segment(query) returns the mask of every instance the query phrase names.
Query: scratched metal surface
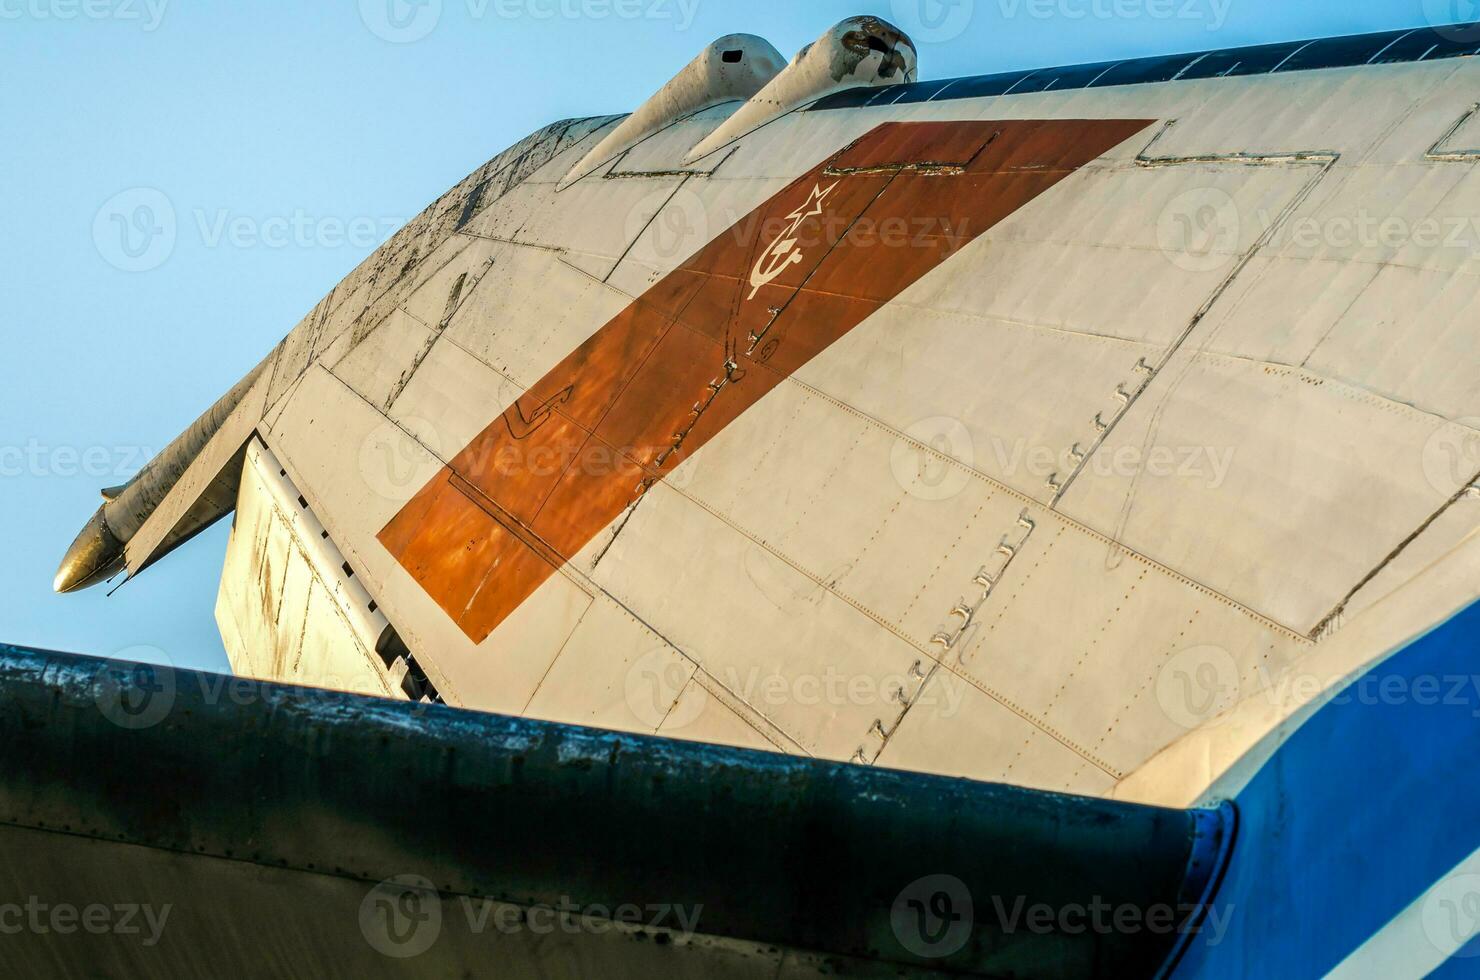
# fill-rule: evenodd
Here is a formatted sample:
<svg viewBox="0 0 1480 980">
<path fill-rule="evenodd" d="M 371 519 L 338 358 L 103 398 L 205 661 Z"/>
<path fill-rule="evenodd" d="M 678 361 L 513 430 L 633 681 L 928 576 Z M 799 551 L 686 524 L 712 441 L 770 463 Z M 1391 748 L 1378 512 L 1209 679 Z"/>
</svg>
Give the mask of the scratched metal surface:
<svg viewBox="0 0 1480 980">
<path fill-rule="evenodd" d="M 1252 53 L 1179 57 L 1049 86 L 991 81 L 876 87 L 772 118 L 689 168 L 686 155 L 739 109 L 735 101 L 659 131 L 638 145 L 641 172 L 601 171 L 563 183 L 620 117 L 562 122 L 538 132 L 459 183 L 332 292 L 277 349 L 195 481 L 168 497 L 129 545 L 138 569 L 254 426 L 446 701 L 515 714 L 1089 794 L 1188 804 L 1282 716 L 1249 728 L 1169 710 L 1161 685 L 1189 651 L 1213 651 L 1220 682 L 1246 704 L 1341 639 L 1341 670 L 1358 668 L 1474 597 L 1475 477 L 1443 456 L 1480 438 L 1480 358 L 1474 357 L 1480 276 L 1473 249 L 1303 236 L 1375 212 L 1414 224 L 1480 212 L 1474 59 L 1413 34 Z M 751 216 L 794 214 L 788 191 L 842 152 L 833 180 L 876 189 L 906 163 L 895 188 L 961 180 L 962 135 L 1036 125 L 1055 136 L 1075 165 L 1059 181 L 972 217 L 959 246 L 931 268 L 910 266 L 926 249 L 883 250 L 828 293 L 800 290 L 792 314 L 818 332 L 753 401 L 726 392 L 690 431 L 683 420 L 721 373 L 725 342 L 761 334 L 777 301 L 751 289 L 785 239 L 731 234 Z M 616 448 L 653 450 L 605 460 L 603 475 L 562 485 L 560 455 L 511 477 L 475 452 L 490 431 L 553 434 L 578 383 L 615 397 L 619 377 L 641 376 L 615 333 L 703 282 L 724 284 L 683 308 L 690 347 L 665 352 L 640 403 L 609 417 Z M 258 558 L 278 546 L 233 539 L 222 604 L 251 613 L 282 598 Z M 792 690 L 837 671 L 888 695 L 827 701 L 765 697 L 756 677 Z M 223 626 L 232 649 L 252 649 L 286 617 L 316 615 L 299 601 Z M 1200 469 L 1152 477 L 1114 462 L 1158 447 L 1199 453 Z M 663 703 L 633 705 L 631 683 L 661 673 Z M 806 265 L 787 267 L 766 289 L 796 287 Z M 564 519 L 539 526 L 547 498 Z M 599 349 L 604 381 L 582 358 Z M 280 677 L 309 669 L 289 655 Z M 1445 590 L 1423 593 L 1441 565 Z"/>
<path fill-rule="evenodd" d="M 786 379 L 971 240 L 1148 122 L 1101 125 L 887 124 L 805 175 L 657 284 L 561 362 L 466 448 L 385 527 L 378 539 L 475 644 L 481 642 L 604 529 L 639 505 L 641 497 Z M 963 232 L 954 238 L 936 234 L 897 262 L 879 263 L 879 242 L 864 237 L 860 218 L 883 224 L 923 217 Z M 806 262 L 776 258 L 760 283 L 733 274 L 754 265 L 776 231 L 821 242 Z M 958 160 L 950 178 L 908 169 L 921 160 Z M 547 468 L 529 465 L 539 457 L 559 461 Z"/>
<path fill-rule="evenodd" d="M 46 905 L 142 905 L 166 917 L 152 944 L 126 931 L 7 929 L 0 960 L 9 976 L 484 976 L 743 977 L 983 975 L 1062 977 L 1150 975 L 1173 950 L 1176 932 L 1016 929 L 994 911 L 993 895 L 1006 906 L 1102 902 L 1114 908 L 1184 907 L 1203 898 L 1233 825 L 1220 812 L 1169 810 L 650 738 L 1 646 L 0 891 Z M 939 873 L 957 877 L 976 903 L 962 906 L 971 940 L 941 959 L 912 952 L 893 921 L 896 899 L 919 878 Z M 461 910 L 486 900 L 519 910 L 523 924 L 533 909 L 568 909 L 582 929 L 481 928 Z M 421 912 L 397 945 L 389 940 L 374 902 L 398 876 L 416 876 Z M 644 930 L 591 927 L 623 905 L 688 910 L 686 924 L 654 915 Z"/>
<path fill-rule="evenodd" d="M 1424 28 L 1254 46 L 1070 66 L 1033 69 L 964 78 L 936 80 L 892 87 L 884 91 L 854 89 L 827 97 L 810 106 L 808 111 L 824 111 L 887 104 L 907 104 L 1005 94 L 1145 84 L 1178 80 L 1244 76 L 1382 64 L 1407 63 L 1480 55 L 1475 31 L 1462 24 L 1443 30 Z"/>
</svg>

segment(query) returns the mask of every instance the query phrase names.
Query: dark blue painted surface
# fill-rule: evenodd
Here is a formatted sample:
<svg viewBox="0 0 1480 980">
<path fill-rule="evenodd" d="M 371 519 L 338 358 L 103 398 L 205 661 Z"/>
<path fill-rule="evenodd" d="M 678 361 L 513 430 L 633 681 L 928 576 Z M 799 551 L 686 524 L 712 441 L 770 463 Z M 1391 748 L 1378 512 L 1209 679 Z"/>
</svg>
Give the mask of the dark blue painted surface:
<svg viewBox="0 0 1480 980">
<path fill-rule="evenodd" d="M 1303 723 L 1237 797 L 1240 825 L 1238 841 L 1214 907 L 1234 913 L 1220 943 L 1204 932 L 1184 958 L 1177 977 L 1224 978 L 1255 976 L 1318 977 L 1332 969 L 1480 846 L 1480 781 L 1474 770 L 1480 755 L 1480 606 L 1479 602 L 1390 657 Z M 1451 964 L 1455 976 L 1467 976 L 1478 961 Z"/>
<path fill-rule="evenodd" d="M 1430 28 L 1271 44 L 1207 52 L 1018 71 L 955 79 L 930 81 L 886 88 L 855 88 L 822 99 L 807 110 L 815 111 L 960 99 L 1055 90 L 1069 90 L 1218 77 L 1231 77 L 1376 64 L 1423 61 L 1480 54 L 1480 27 L 1462 26 L 1440 32 Z"/>
<path fill-rule="evenodd" d="M 1180 941 L 1176 932 L 1037 929 L 993 912 L 1020 900 L 1026 908 L 1184 908 L 1212 890 L 1232 825 L 1226 810 L 1176 810 L 592 729 L 0 645 L 0 828 L 64 833 L 48 883 L 88 882 L 87 869 L 112 847 L 151 849 L 206 862 L 224 859 L 367 883 L 414 871 L 450 896 L 496 897 L 522 904 L 614 909 L 627 902 L 702 910 L 704 934 L 876 963 L 880 976 L 915 972 L 1070 979 L 1152 975 Z M 209 950 L 217 922 L 231 938 L 255 932 L 249 898 L 227 892 L 213 909 L 192 908 L 177 864 L 169 877 L 148 881 L 146 893 L 208 923 L 178 940 Z M 966 922 L 958 944 L 935 949 L 895 922 L 902 894 L 940 874 L 955 882 L 938 917 Z M 0 903 L 28 894 L 8 879 L 0 882 Z M 0 935 L 0 964 L 10 965 L 13 936 Z M 0 848 L 0 867 L 15 863 L 13 852 Z M 976 897 L 957 912 L 951 895 Z M 716 963 L 738 963 L 718 946 Z M 502 976 L 497 963 L 476 975 Z"/>
<path fill-rule="evenodd" d="M 1432 980 L 1470 980 L 1470 978 L 1480 977 L 1480 936 L 1476 936 L 1453 957 L 1427 976 Z"/>
</svg>

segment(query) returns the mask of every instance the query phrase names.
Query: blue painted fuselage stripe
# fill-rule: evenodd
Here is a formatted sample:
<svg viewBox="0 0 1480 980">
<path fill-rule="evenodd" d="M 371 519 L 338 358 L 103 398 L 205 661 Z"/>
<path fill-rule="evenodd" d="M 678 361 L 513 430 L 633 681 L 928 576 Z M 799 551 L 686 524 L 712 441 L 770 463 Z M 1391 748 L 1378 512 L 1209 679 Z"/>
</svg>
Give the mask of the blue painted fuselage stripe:
<svg viewBox="0 0 1480 980">
<path fill-rule="evenodd" d="M 1435 970 L 1428 974 L 1429 980 L 1470 980 L 1480 976 L 1480 934 L 1473 938 L 1457 953 Z"/>
<path fill-rule="evenodd" d="M 1457 25 L 1442 32 L 1427 28 L 1272 44 L 1111 62 L 1026 70 L 900 85 L 898 97 L 880 100 L 878 87 L 858 87 L 837 93 L 813 104 L 807 111 L 823 111 L 886 104 L 908 104 L 1047 90 L 1060 91 L 1231 76 L 1244 76 L 1332 68 L 1425 61 L 1474 55 L 1480 47 L 1480 25 Z M 1022 85 L 1031 76 L 1032 84 Z"/>
<path fill-rule="evenodd" d="M 1324 976 L 1480 846 L 1480 782 L 1473 771 L 1480 754 L 1480 604 L 1475 604 L 1391 656 L 1320 709 L 1292 734 L 1236 798 L 1240 819 L 1239 839 L 1215 905 L 1232 913 L 1220 942 L 1205 934 L 1192 946 L 1177 972 L 1177 977 Z"/>
</svg>

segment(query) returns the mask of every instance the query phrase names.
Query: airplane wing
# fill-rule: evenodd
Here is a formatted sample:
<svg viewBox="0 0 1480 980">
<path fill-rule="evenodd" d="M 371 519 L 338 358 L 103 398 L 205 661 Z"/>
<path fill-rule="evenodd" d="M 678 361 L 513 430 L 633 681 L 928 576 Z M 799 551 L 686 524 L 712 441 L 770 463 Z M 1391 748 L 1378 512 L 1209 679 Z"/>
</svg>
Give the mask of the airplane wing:
<svg viewBox="0 0 1480 980">
<path fill-rule="evenodd" d="M 1198 901 L 1222 866 L 1234 822 L 1229 809 L 1179 810 L 1041 794 L 1016 788 L 510 718 L 159 667 L 0 647 L 0 693 L 4 694 L 0 901 L 5 966 L 15 976 L 403 976 L 592 977 L 959 976 L 962 972 L 1074 977 L 1115 965 L 1148 975 L 1184 947 L 1201 918 Z M 1121 935 L 991 926 L 990 889 L 1037 909 L 1072 902 L 1115 909 L 1166 907 L 1176 927 Z M 92 910 L 99 927 L 56 919 L 58 909 Z M 57 780 L 56 758 L 73 759 L 64 783 Z M 36 896 L 27 907 L 7 901 L 12 894 Z M 167 793 L 129 791 L 130 786 L 168 787 Z"/>
<path fill-rule="evenodd" d="M 333 290 L 258 367 L 101 509 L 62 562 L 60 591 L 143 570 L 211 522 L 234 512 L 216 614 L 235 671 L 253 677 L 624 732 L 1176 808 L 1237 798 L 1266 816 L 1332 791 L 1261 778 L 1294 746 L 1353 744 L 1298 739 L 1351 686 L 1396 661 L 1462 620 L 1480 590 L 1480 358 L 1475 357 L 1476 31 L 1434 28 L 922 83 L 910 39 L 877 18 L 852 18 L 785 63 L 761 38 L 723 37 L 630 116 L 566 120 L 536 132 L 453 187 Z M 1311 957 L 1334 968 L 1480 844 L 1471 831 L 1432 852 L 1415 878 L 1367 896 L 1362 927 Z M 1473 722 L 1407 765 L 1430 804 L 1460 790 L 1429 778 L 1475 738 Z M 1249 932 L 1239 956 L 1275 956 L 1272 925 Z"/>
</svg>

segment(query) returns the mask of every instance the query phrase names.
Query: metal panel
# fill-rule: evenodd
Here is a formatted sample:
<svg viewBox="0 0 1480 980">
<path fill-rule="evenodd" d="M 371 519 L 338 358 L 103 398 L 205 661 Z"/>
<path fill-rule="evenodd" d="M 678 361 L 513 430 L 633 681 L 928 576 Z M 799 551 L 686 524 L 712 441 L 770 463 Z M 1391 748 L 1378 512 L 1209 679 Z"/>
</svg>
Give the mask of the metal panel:
<svg viewBox="0 0 1480 980">
<path fill-rule="evenodd" d="M 680 173 L 711 174 L 724 162 L 725 154 L 718 154 L 686 167 L 683 161 L 688 152 L 731 116 L 743 102 L 731 101 L 695 113 L 673 123 L 629 149 L 614 161 L 611 166 L 600 171 L 599 175 L 608 178 L 649 178 Z"/>
<path fill-rule="evenodd" d="M 1095 766 L 1002 703 L 972 685 L 949 674 L 943 674 L 922 696 L 922 702 L 910 710 L 892 735 L 876 763 L 884 767 L 914 771 L 928 770 L 951 776 L 1059 791 L 1071 786 L 1084 795 L 1105 796 L 1114 787 L 1116 778 Z"/>
<path fill-rule="evenodd" d="M 1157 478 L 1138 471 L 1098 470 L 1072 487 L 1063 502 L 1067 513 L 1301 633 L 1314 629 L 1345 594 L 1460 487 L 1430 485 L 1420 464 L 1423 447 L 1441 426 L 1439 420 L 1364 391 L 1299 370 L 1239 359 L 1189 352 L 1178 357 L 1131 408 L 1098 453 L 1108 457 L 1140 447 L 1238 447 L 1223 483 L 1197 473 Z M 1242 542 L 1236 554 L 1217 545 L 1227 536 Z M 1238 502 L 1237 506 L 1209 509 L 1213 499 Z"/>
<path fill-rule="evenodd" d="M 1473 693 L 1427 695 L 1427 684 L 1454 691 L 1454 677 L 1468 681 L 1479 647 L 1480 605 L 1471 605 L 1371 666 L 1343 678 L 1326 698 L 1290 722 L 1272 760 L 1242 786 L 1227 792 L 1239 808 L 1239 842 L 1217 899 L 1219 907 L 1244 909 L 1216 944 L 1204 936 L 1190 946 L 1181 975 L 1199 980 L 1220 980 L 1271 974 L 1338 977 L 1425 976 L 1475 933 L 1460 909 L 1473 882 L 1464 868 L 1480 841 L 1475 822 L 1453 818 L 1480 808 L 1480 782 L 1460 776 L 1480 748 Z M 1331 971 L 1438 882 L 1444 882 L 1398 961 L 1356 958 L 1346 971 Z"/>
<path fill-rule="evenodd" d="M 1176 77 L 1188 80 L 1247 76 L 1268 74 L 1285 65 L 1300 50 L 1307 47 L 1310 42 L 1303 41 L 1254 46 L 1210 53 L 1188 64 Z"/>
<path fill-rule="evenodd" d="M 952 85 L 958 79 L 943 79 L 898 86 L 890 105 L 902 105 L 930 101 L 933 96 Z M 831 104 L 818 103 L 813 109 L 834 108 Z M 853 93 L 845 92 L 830 98 L 844 99 Z M 839 103 L 837 107 L 842 107 L 843 103 Z M 856 92 L 863 90 L 852 90 Z"/>
<path fill-rule="evenodd" d="M 812 112 L 856 109 L 867 105 L 910 104 L 926 101 L 958 100 L 1012 94 L 1159 83 L 1180 80 L 1255 76 L 1265 74 L 1446 59 L 1480 54 L 1480 24 L 1458 24 L 1441 29 L 1427 28 L 1272 44 L 1082 65 L 1034 69 L 903 85 L 895 95 L 884 96 L 873 88 L 854 88 L 830 95 L 807 108 Z"/>
<path fill-rule="evenodd" d="M 532 718 L 542 718 L 610 730 L 653 734 L 668 719 L 697 666 L 610 598 L 602 596 L 594 600 L 551 665 L 522 714 Z"/>
<path fill-rule="evenodd" d="M 737 699 L 763 716 L 811 755 L 840 760 L 851 758 L 866 740 L 866 731 L 888 706 L 894 687 L 903 682 L 922 653 L 904 638 L 881 630 L 857 608 L 778 555 L 664 484 L 658 484 L 643 500 L 592 574 L 596 584 L 628 608 L 641 606 L 643 620 Z"/>
<path fill-rule="evenodd" d="M 7 939 L 7 963 L 20 975 L 198 976 L 207 949 L 211 968 L 233 976 L 281 976 L 286 964 L 333 976 L 479 975 L 496 962 L 499 976 L 907 976 L 976 973 L 1054 978 L 1155 973 L 1180 942 L 1179 930 L 1045 930 L 1017 928 L 996 914 L 994 902 L 1053 907 L 1170 908 L 1180 928 L 1201 924 L 1186 911 L 1215 881 L 1234 829 L 1227 813 L 1160 809 L 590 730 L 143 666 L 0 648 L 0 746 L 0 833 L 5 893 L 82 906 L 102 900 L 172 905 L 163 942 L 150 946 L 114 929 L 102 936 L 29 929 Z M 943 945 L 895 916 L 940 873 L 960 884 L 961 942 Z M 669 909 L 667 917 L 619 928 L 614 910 L 626 904 Z M 507 905 L 521 928 L 478 927 L 463 911 L 503 914 Z M 419 916 L 435 909 L 440 927 L 418 934 Z M 565 926 L 539 930 L 531 910 Z M 592 832 L 598 828 L 642 828 L 639 834 Z M 402 874 L 424 884 L 408 896 Z"/>
<path fill-rule="evenodd" d="M 958 79 L 944 92 L 931 99 L 938 102 L 941 98 L 962 99 L 1001 95 L 1009 91 L 1029 76 L 1035 73 L 1034 69 L 978 77 Z"/>
<path fill-rule="evenodd" d="M 1365 212 L 1415 228 L 1434 218 L 1464 219 L 1475 193 L 1476 59 L 1427 60 L 1426 31 L 870 89 L 821 102 L 856 111 L 788 113 L 738 141 L 712 176 L 588 180 L 560 194 L 556 184 L 612 121 L 605 117 L 548 127 L 476 170 L 346 279 L 282 348 L 278 361 L 294 375 L 306 349 L 314 362 L 262 412 L 287 467 L 449 699 L 496 709 L 621 719 L 617 685 L 643 673 L 598 656 L 611 601 L 698 667 L 662 725 L 665 732 L 914 765 L 1101 792 L 1167 745 L 1186 746 L 1155 691 L 1178 672 L 1182 630 L 1227 650 L 1241 689 L 1318 653 L 1376 608 L 1417 632 L 1434 618 L 1410 577 L 1469 532 L 1467 472 L 1429 479 L 1471 459 L 1480 377 L 1473 353 L 1474 249 L 1332 239 L 1326 232 Z M 828 670 L 895 684 L 856 703 L 769 703 L 747 677 L 825 677 Z M 830 255 L 768 269 L 794 210 L 831 183 L 842 227 L 816 237 Z M 1179 785 L 1199 792 L 1248 742 L 1232 731 L 1179 754 Z M 460 468 L 439 511 L 475 530 L 463 554 L 424 524 L 432 498 L 406 503 L 452 461 Z M 1163 121 L 1096 155 L 1081 119 Z M 970 711 L 936 718 L 920 696 L 963 682 Z M 440 606 L 374 536 L 401 513 L 387 541 L 447 593 Z M 915 248 L 868 245 L 876 220 L 903 216 Z M 1028 151 L 1015 172 L 978 141 L 1001 129 Z M 240 602 L 280 603 L 283 589 L 246 581 Z M 655 163 L 683 142 L 675 130 L 638 148 Z M 512 474 L 496 450 L 552 450 L 539 466 L 515 454 Z M 1069 159 L 1028 133 L 1068 133 Z M 339 364 L 372 405 L 325 370 Z M 295 609 L 314 601 L 294 583 Z"/>
<path fill-rule="evenodd" d="M 1180 54 L 1176 55 L 1152 57 L 1127 61 L 1108 70 L 1093 83 L 1096 88 L 1164 82 L 1181 77 L 1183 72 L 1207 56 L 1196 54 Z M 956 95 L 956 90 L 952 89 L 948 94 L 953 99 Z"/>
<path fill-rule="evenodd" d="M 1088 161 L 1148 125 L 1144 122 L 1046 123 L 883 126 L 872 137 L 881 149 L 851 147 L 742 222 L 745 237 L 721 236 L 572 353 L 454 460 L 450 468 L 482 496 L 463 498 L 455 489 L 440 496 L 446 508 L 399 518 L 384 529 L 382 541 L 405 538 L 398 523 L 409 519 L 426 527 L 422 541 L 456 541 L 443 568 L 433 552 L 398 553 L 397 558 L 478 643 L 567 559 L 622 513 L 651 485 L 777 384 L 959 248 Z M 850 158 L 871 166 L 902 153 L 919 156 L 944 139 L 949 157 L 989 143 L 954 177 L 942 178 L 905 168 L 841 170 Z M 936 215 L 926 235 L 891 253 L 883 269 L 868 261 L 882 244 L 879 229 Z M 447 527 L 481 528 L 472 552 Z M 488 576 L 496 568 L 518 567 L 516 575 Z M 474 512 L 495 514 L 500 528 Z M 817 244 L 791 252 L 798 241 Z"/>
</svg>

